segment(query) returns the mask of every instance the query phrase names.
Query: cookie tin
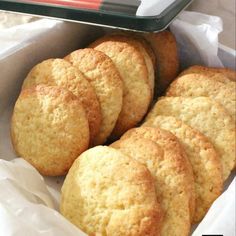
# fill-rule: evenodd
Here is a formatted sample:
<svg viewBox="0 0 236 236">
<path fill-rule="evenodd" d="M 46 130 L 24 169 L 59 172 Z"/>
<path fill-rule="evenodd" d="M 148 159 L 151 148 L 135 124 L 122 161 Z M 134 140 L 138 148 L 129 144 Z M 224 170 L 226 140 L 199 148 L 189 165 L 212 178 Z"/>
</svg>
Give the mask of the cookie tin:
<svg viewBox="0 0 236 236">
<path fill-rule="evenodd" d="M 157 32 L 165 29 L 178 14 L 190 4 L 194 0 L 141 0 L 143 1 L 137 0 L 0 0 L 0 10 L 3 10 L 28 14 L 37 15 L 55 18 L 71 21 L 81 22 L 89 24 L 105 26 L 115 28 L 125 29 L 137 31 L 150 32 Z"/>
</svg>

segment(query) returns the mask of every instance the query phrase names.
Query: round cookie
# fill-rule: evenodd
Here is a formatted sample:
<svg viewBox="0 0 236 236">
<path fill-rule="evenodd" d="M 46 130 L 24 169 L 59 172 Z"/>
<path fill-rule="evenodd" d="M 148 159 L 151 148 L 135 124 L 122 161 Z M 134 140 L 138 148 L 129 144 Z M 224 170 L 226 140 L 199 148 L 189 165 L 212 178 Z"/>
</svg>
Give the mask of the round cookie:
<svg viewBox="0 0 236 236">
<path fill-rule="evenodd" d="M 155 73 L 152 58 L 150 56 L 151 51 L 152 50 L 148 49 L 148 45 L 145 44 L 145 41 L 140 39 L 138 41 L 138 38 L 134 38 L 139 49 L 142 54 L 146 64 L 148 73 L 148 77 L 149 83 L 152 93 L 152 97 L 153 97 L 155 84 Z"/>
<path fill-rule="evenodd" d="M 221 73 L 231 80 L 232 81 L 236 82 L 236 71 L 234 70 L 232 70 L 228 68 L 210 68 L 210 69 L 212 72 Z"/>
<path fill-rule="evenodd" d="M 11 134 L 13 146 L 18 155 L 22 157 L 29 162 L 42 174 L 51 176 L 64 175 L 69 169 L 76 158 L 84 151 L 88 148 L 89 140 L 89 128 L 86 114 L 82 105 L 77 98 L 77 97 L 67 90 L 57 87 L 38 85 L 38 86 L 23 90 L 22 91 L 15 105 L 12 118 L 11 127 Z"/>
<path fill-rule="evenodd" d="M 168 153 L 168 156 L 172 158 L 175 168 L 179 171 L 181 184 L 183 194 L 186 194 L 185 198 L 187 198 L 186 202 L 188 206 L 190 213 L 190 219 L 193 219 L 195 212 L 195 192 L 193 174 L 192 167 L 185 153 L 183 148 L 176 137 L 170 132 L 159 128 L 147 127 L 141 127 L 137 128 L 134 128 L 126 132 L 120 139 L 133 138 L 144 138 L 153 141 L 159 145 Z"/>
<path fill-rule="evenodd" d="M 137 125 L 142 119 L 146 113 L 150 104 L 151 100 L 151 89 L 149 84 L 148 73 L 147 67 L 143 56 L 135 44 L 131 43 L 131 41 L 124 37 L 113 35 L 115 36 L 106 36 L 96 41 L 90 46 L 98 50 L 103 52 L 111 58 L 115 64 L 119 71 L 123 80 L 124 84 L 124 88 L 123 107 L 115 127 L 112 133 L 113 138 L 117 138 L 129 129 Z"/>
<path fill-rule="evenodd" d="M 222 76 L 227 78 L 230 80 L 235 82 L 236 80 L 236 72 L 233 70 L 226 68 L 218 68 L 208 67 L 197 65 L 193 65 L 195 66 L 192 66 L 180 73 L 181 77 L 182 75 L 194 73 L 207 75 L 207 76 L 215 78 Z"/>
<path fill-rule="evenodd" d="M 128 42 L 133 45 L 139 50 L 143 57 L 145 61 L 148 73 L 149 86 L 151 87 L 152 96 L 152 98 L 154 94 L 155 80 L 155 73 L 154 69 L 156 65 L 156 59 L 154 53 L 152 49 L 148 44 L 146 40 L 137 34 L 130 33 L 126 32 L 118 32 L 118 33 L 111 34 L 120 38 L 118 39 Z"/>
<path fill-rule="evenodd" d="M 157 64 L 157 59 L 154 53 L 154 51 L 150 44 L 148 42 L 143 36 L 143 34 L 135 34 L 133 37 L 140 42 L 145 49 L 152 61 L 153 66 L 154 70 L 154 74 L 155 72 L 155 71 Z M 133 36 L 133 33 L 132 34 Z"/>
<path fill-rule="evenodd" d="M 97 235 L 118 236 L 122 235 L 139 236 L 147 235 L 154 236 L 158 235 L 161 227 L 162 211 L 156 197 L 154 181 L 149 171 L 145 166 L 133 159 L 110 147 L 102 146 L 98 146 L 84 152 L 74 163 L 69 172 L 62 187 L 62 197 L 60 206 L 61 212 L 65 217 L 84 231 L 89 235 Z"/>
<path fill-rule="evenodd" d="M 158 201 L 160 202 L 161 206 L 164 211 L 163 226 L 161 232 L 161 236 L 178 235 L 189 235 L 189 232 L 191 223 L 189 211 L 189 198 L 187 188 L 185 188 L 183 194 L 182 192 L 183 190 L 181 186 L 182 184 L 182 172 L 178 169 L 177 164 L 179 161 L 172 154 L 168 149 L 162 147 L 156 143 L 148 139 L 140 137 L 135 137 L 137 138 L 131 136 L 130 138 L 122 139 L 112 144 L 111 147 L 115 148 L 138 161 L 147 166 L 153 177 L 155 181 L 155 184 Z"/>
<path fill-rule="evenodd" d="M 166 96 L 183 97 L 195 97 L 204 96 L 209 97 L 214 100 L 220 103 L 229 113 L 236 121 L 236 88 L 234 85 L 233 87 L 227 84 L 217 81 L 210 79 L 206 76 L 201 74 L 188 74 L 177 78 L 170 86 L 166 92 Z"/>
<path fill-rule="evenodd" d="M 122 30 L 117 33 L 114 33 L 114 35 L 118 34 L 119 36 L 120 34 L 128 36 L 134 39 L 139 41 L 145 49 L 152 61 L 152 62 L 154 69 L 154 71 L 157 65 L 157 59 L 155 53 L 154 55 L 154 51 L 151 46 L 145 38 L 143 34 L 144 33 L 138 33 L 126 31 L 122 31 Z"/>
<path fill-rule="evenodd" d="M 111 59 L 103 53 L 93 49 L 89 48 L 85 49 L 81 49 L 73 52 L 64 59 L 69 61 L 83 73 L 84 73 L 87 78 L 94 88 L 98 99 L 100 103 L 102 119 L 100 130 L 98 134 L 95 138 L 93 144 L 96 145 L 104 143 L 108 137 L 111 133 L 116 123 L 122 108 L 123 90 L 123 85 L 122 80 L 119 73 Z"/>
<path fill-rule="evenodd" d="M 38 85 L 39 84 L 44 84 L 48 86 L 59 86 L 67 89 L 73 93 L 81 102 L 87 114 L 89 124 L 90 132 L 90 142 L 92 142 L 95 137 L 98 133 L 100 129 L 101 120 L 101 116 L 100 105 L 95 92 L 91 84 L 87 80 L 85 76 L 67 61 L 62 59 L 49 59 L 40 63 L 33 68 L 27 76 L 23 84 L 23 89 Z"/>
<path fill-rule="evenodd" d="M 158 127 L 169 131 L 175 135 L 179 140 L 183 147 L 191 164 L 193 169 L 195 185 L 196 197 L 196 209 L 194 217 L 194 222 L 199 222 L 203 218 L 214 201 L 221 193 L 223 185 L 222 168 L 219 156 L 214 147 L 205 136 L 198 131 L 187 125 L 174 117 L 168 116 L 158 116 L 148 120 L 142 125 L 149 127 Z"/>
<path fill-rule="evenodd" d="M 177 77 L 179 69 L 179 62 L 177 46 L 175 38 L 173 34 L 169 31 L 166 30 L 158 33 L 142 34 L 152 47 L 157 59 L 158 64 L 157 65 L 156 77 L 157 79 L 156 83 L 157 85 L 157 90 L 158 94 L 162 94 L 171 82 Z"/>
<path fill-rule="evenodd" d="M 235 162 L 235 124 L 232 118 L 224 108 L 218 103 L 207 97 L 188 98 L 186 97 L 163 97 L 155 104 L 153 108 L 149 113 L 146 120 L 150 119 L 159 115 L 169 116 L 173 116 L 181 120 L 188 125 L 198 130 L 202 133 L 207 136 L 214 146 L 216 150 L 219 154 L 223 169 L 223 180 L 226 180 L 234 168 Z"/>
</svg>

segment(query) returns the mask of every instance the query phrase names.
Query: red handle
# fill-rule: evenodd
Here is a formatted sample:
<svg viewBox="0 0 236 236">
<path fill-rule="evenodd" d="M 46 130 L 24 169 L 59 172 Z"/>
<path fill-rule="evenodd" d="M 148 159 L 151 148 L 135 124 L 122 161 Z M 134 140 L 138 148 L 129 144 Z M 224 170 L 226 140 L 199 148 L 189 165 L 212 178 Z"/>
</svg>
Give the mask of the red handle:
<svg viewBox="0 0 236 236">
<path fill-rule="evenodd" d="M 102 2 L 102 0 L 88 0 L 90 1 L 82 0 L 24 0 L 24 2 L 28 2 L 43 3 L 57 5 L 61 5 L 66 6 L 79 8 L 86 9 L 94 9 L 98 10 Z"/>
</svg>

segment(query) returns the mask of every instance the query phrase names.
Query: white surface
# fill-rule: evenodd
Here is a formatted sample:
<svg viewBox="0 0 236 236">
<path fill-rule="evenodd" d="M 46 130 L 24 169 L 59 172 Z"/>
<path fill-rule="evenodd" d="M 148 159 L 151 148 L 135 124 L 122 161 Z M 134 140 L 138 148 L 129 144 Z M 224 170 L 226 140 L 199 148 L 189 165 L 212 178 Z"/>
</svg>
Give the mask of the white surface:
<svg viewBox="0 0 236 236">
<path fill-rule="evenodd" d="M 235 188 L 236 186 L 236 178 L 234 178 L 227 190 L 216 200 L 207 214 L 197 228 L 192 235 L 193 236 L 197 236 L 205 234 L 212 235 L 214 235 L 235 236 L 236 232 L 235 221 L 236 223 L 236 216 L 235 218 L 236 210 L 235 200 L 236 194 Z"/>
<path fill-rule="evenodd" d="M 160 0 L 142 0 L 140 5 L 136 13 L 137 16 L 155 16 L 160 14 L 169 6 L 174 2 L 177 0 L 164 0 L 166 1 Z"/>
<path fill-rule="evenodd" d="M 17 25 L 29 23 L 30 22 L 36 20 L 36 18 L 31 16 L 28 16 L 24 15 L 24 16 L 19 14 L 11 13 L 3 11 L 0 10 L 0 30 L 3 29 L 9 28 Z"/>
<path fill-rule="evenodd" d="M 0 47 L 0 56 L 1 54 L 0 60 L 4 57 L 7 57 L 11 52 L 11 54 L 18 50 L 19 50 L 19 44 L 21 44 L 21 48 L 28 45 L 25 43 L 31 38 L 44 33 L 49 30 L 55 27 L 59 22 L 55 20 L 51 20 L 43 19 L 32 23 L 24 24 L 23 24 L 8 28 L 6 28 L 0 31 L 0 38 L 1 42 Z M 24 28 L 24 30 L 21 29 Z"/>
<path fill-rule="evenodd" d="M 10 135 L 10 121 L 13 105 L 19 93 L 22 82 L 31 67 L 42 60 L 52 57 L 62 57 L 71 51 L 84 46 L 94 39 L 102 33 L 102 29 L 83 25 L 58 22 L 54 21 L 44 24 L 38 31 L 30 31 L 41 24 L 36 22 L 21 26 L 4 32 L 12 32 L 11 37 L 7 36 L 9 40 L 8 49 L 1 50 L 1 43 L 2 37 L 0 37 L 0 116 L 0 159 L 11 160 L 16 157 L 11 144 Z M 81 235 L 78 230 L 49 206 L 58 209 L 58 205 L 60 194 L 60 188 L 64 178 L 44 178 L 46 186 L 39 174 L 19 159 L 13 163 L 0 160 L 0 235 L 9 236 L 60 236 Z M 195 235 L 199 232 L 206 233 L 209 228 L 209 224 L 216 223 L 215 218 L 217 213 L 217 222 L 221 222 L 222 226 L 227 224 L 227 227 L 223 227 L 228 236 L 232 236 L 234 228 L 232 224 L 236 217 L 228 209 L 235 204 L 235 198 L 232 193 L 232 187 L 230 187 L 211 209 L 199 228 L 195 231 Z M 182 53 L 181 59 L 186 60 L 180 63 L 184 65 L 194 63 L 197 56 L 199 60 L 203 63 L 205 58 L 198 51 L 201 46 L 209 43 L 208 38 L 212 39 L 212 32 L 219 32 L 219 28 L 213 29 L 216 25 L 212 25 L 205 19 L 200 18 L 197 25 L 197 17 L 187 16 L 188 22 L 180 16 L 179 23 L 175 23 L 171 26 L 174 31 L 179 28 L 183 21 L 187 24 L 195 24 L 200 30 L 204 28 L 212 30 L 205 32 L 205 37 L 201 37 L 201 44 L 192 42 L 191 46 L 196 51 L 188 58 L 184 57 Z M 192 37 L 191 26 L 182 32 L 188 38 Z M 209 60 L 215 62 L 216 60 L 215 50 L 205 50 L 214 53 Z M 180 52 L 182 52 L 186 46 L 179 41 Z M 216 34 L 213 36 L 214 47 L 217 47 Z M 18 37 L 20 44 L 16 44 L 14 39 Z"/>
<path fill-rule="evenodd" d="M 223 44 L 231 48 L 236 49 L 236 1 L 234 0 L 195 0 L 189 7 L 188 9 L 191 10 L 221 17 L 223 21 L 224 26 L 224 30 L 223 33 L 221 33 L 219 37 L 219 41 Z"/>
<path fill-rule="evenodd" d="M 222 22 L 219 17 L 207 15 L 195 12 L 183 11 L 171 25 L 170 27 L 173 33 L 175 34 L 180 50 L 181 61 L 183 61 L 182 66 L 183 68 L 187 67 L 192 64 L 203 64 L 208 66 L 219 67 L 223 66 L 217 55 L 218 51 L 218 37 L 219 33 L 223 31 Z"/>
<path fill-rule="evenodd" d="M 11 162 L 2 160 L 0 160 L 0 236 L 14 236 L 18 235 L 23 236 L 73 236 L 82 236 L 86 234 L 82 232 L 58 213 L 57 211 L 53 210 L 54 205 L 52 197 L 47 189 L 42 177 L 37 172 L 34 168 L 22 159 L 19 158 Z"/>
</svg>

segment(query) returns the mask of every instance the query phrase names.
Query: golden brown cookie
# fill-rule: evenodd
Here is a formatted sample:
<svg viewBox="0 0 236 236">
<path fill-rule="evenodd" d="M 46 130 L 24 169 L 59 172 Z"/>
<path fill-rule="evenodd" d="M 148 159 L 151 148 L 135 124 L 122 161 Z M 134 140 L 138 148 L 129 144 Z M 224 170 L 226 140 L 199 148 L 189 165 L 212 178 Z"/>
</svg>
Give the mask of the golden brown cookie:
<svg viewBox="0 0 236 236">
<path fill-rule="evenodd" d="M 236 72 L 233 70 L 226 68 L 218 68 L 202 66 L 198 65 L 193 65 L 195 66 L 192 66 L 180 73 L 182 74 L 179 75 L 182 75 L 194 73 L 207 75 L 207 76 L 215 78 L 220 77 L 226 77 L 230 80 L 235 82 L 236 80 Z"/>
<path fill-rule="evenodd" d="M 153 62 L 152 58 L 150 56 L 151 50 L 148 46 L 148 44 L 146 44 L 144 40 L 136 38 L 132 38 L 135 40 L 138 47 L 143 56 L 147 67 L 148 72 L 148 76 L 149 84 L 152 92 L 152 96 L 153 98 L 155 83 L 155 73 L 154 69 Z"/>
<path fill-rule="evenodd" d="M 137 48 L 143 56 L 144 59 L 147 67 L 148 72 L 148 76 L 149 84 L 151 88 L 152 94 L 152 98 L 154 94 L 155 80 L 155 76 L 156 60 L 154 52 L 145 39 L 137 34 L 133 33 L 125 32 L 120 32 L 112 34 L 113 37 L 113 35 L 119 37 L 119 38 L 124 40 L 127 42 L 129 42 Z"/>
<path fill-rule="evenodd" d="M 165 30 L 165 31 L 157 33 L 143 34 L 143 35 L 148 42 L 149 42 L 153 49 L 157 59 L 157 67 L 156 76 L 157 80 L 156 81 L 158 94 L 162 94 L 171 82 L 177 77 L 179 69 L 179 61 L 176 41 L 174 35 L 169 31 Z"/>
<path fill-rule="evenodd" d="M 206 137 L 198 131 L 187 125 L 183 122 L 171 116 L 157 116 L 146 121 L 142 126 L 153 127 L 158 127 L 169 131 L 175 135 L 179 140 L 183 147 L 191 164 L 193 169 L 195 185 L 196 197 L 196 209 L 194 217 L 194 222 L 199 222 L 203 218 L 214 201 L 221 193 L 223 185 L 223 181 L 222 170 L 221 162 L 219 156 L 214 147 Z"/>
<path fill-rule="evenodd" d="M 169 116 L 173 116 L 181 120 L 188 125 L 198 130 L 202 133 L 207 136 L 214 146 L 216 150 L 219 154 L 223 169 L 223 179 L 226 180 L 230 174 L 234 167 L 235 163 L 235 124 L 232 118 L 224 108 L 218 103 L 207 97 L 188 98 L 186 97 L 163 97 L 155 104 L 153 108 L 147 116 L 146 120 L 150 119 L 159 115 Z"/>
<path fill-rule="evenodd" d="M 111 35 L 99 39 L 90 46 L 98 50 L 103 52 L 111 58 L 115 64 L 119 71 L 123 79 L 124 85 L 124 90 L 123 105 L 122 110 L 119 117 L 116 125 L 112 133 L 113 138 L 119 137 L 121 135 L 126 131 L 139 123 L 147 112 L 149 105 L 151 101 L 151 89 L 149 84 L 148 73 L 147 67 L 144 59 L 142 54 L 139 50 L 136 45 L 126 38 L 121 36 Z"/>
<path fill-rule="evenodd" d="M 168 155 L 172 156 L 176 165 L 176 167 L 181 174 L 181 181 L 183 181 L 181 186 L 183 189 L 183 194 L 186 194 L 186 188 L 187 190 L 188 200 L 187 202 L 189 207 L 190 213 L 190 217 L 192 220 L 195 213 L 195 194 L 193 174 L 192 167 L 185 153 L 183 148 L 176 137 L 170 132 L 159 128 L 147 127 L 140 127 L 138 128 L 134 128 L 126 132 L 121 138 L 122 139 L 130 138 L 131 137 L 138 138 L 142 137 L 153 141 L 159 145 L 169 153 Z"/>
<path fill-rule="evenodd" d="M 157 65 L 158 62 L 153 49 L 146 39 L 143 36 L 143 34 L 137 34 L 133 36 L 134 38 L 140 42 L 147 52 L 150 57 L 151 58 L 154 69 L 154 73 L 155 72 Z"/>
<path fill-rule="evenodd" d="M 62 188 L 62 197 L 60 206 L 61 212 L 65 217 L 80 228 L 89 235 L 114 236 L 126 235 L 133 236 L 142 236 L 147 235 L 154 236 L 159 235 L 161 226 L 162 212 L 156 197 L 154 181 L 149 171 L 145 166 L 133 159 L 123 154 L 119 151 L 110 147 L 102 146 L 98 146 L 85 152 L 75 161 L 68 174 Z"/>
<path fill-rule="evenodd" d="M 202 74 L 188 74 L 179 77 L 170 85 L 166 93 L 166 96 L 181 97 L 196 97 L 203 96 L 208 97 L 218 102 L 227 110 L 234 120 L 236 120 L 236 90 L 235 83 L 233 83 L 234 86 L 227 84 L 211 79 L 206 76 Z"/>
<path fill-rule="evenodd" d="M 129 31 L 123 31 L 121 30 L 112 34 L 117 35 L 118 35 L 122 34 L 133 38 L 134 39 L 139 41 L 145 49 L 152 61 L 154 69 L 154 71 L 157 65 L 157 59 L 155 53 L 154 55 L 154 51 L 149 43 L 145 38 L 143 34 L 144 33 L 137 33 Z"/>
<path fill-rule="evenodd" d="M 67 89 L 73 93 L 81 102 L 87 114 L 89 124 L 90 132 L 90 142 L 92 142 L 94 138 L 98 133 L 100 129 L 101 120 L 101 116 L 100 105 L 95 92 L 91 84 L 87 80 L 85 76 L 77 69 L 65 60 L 61 59 L 48 59 L 36 65 L 30 72 L 27 76 L 23 84 L 23 89 L 38 85 L 39 84 L 44 84 L 50 86 L 59 86 Z"/>
<path fill-rule="evenodd" d="M 87 117 L 84 109 L 77 97 L 67 90 L 62 88 L 57 87 L 38 85 L 38 86 L 23 90 L 22 91 L 15 105 L 12 118 L 11 127 L 11 133 L 13 146 L 17 154 L 29 162 L 42 174 L 51 176 L 64 175 L 69 169 L 76 158 L 84 151 L 88 148 L 89 140 L 89 129 Z"/>
<path fill-rule="evenodd" d="M 76 67 L 85 74 L 89 81 L 93 86 L 100 104 L 102 117 L 102 120 L 99 134 L 95 138 L 93 144 L 95 145 L 104 143 L 108 137 L 111 133 L 116 123 L 122 108 L 123 90 L 123 85 L 122 80 L 119 73 L 111 59 L 103 53 L 96 50 L 89 48 L 91 49 L 81 49 L 73 52 L 64 59 L 69 61 Z"/>
<path fill-rule="evenodd" d="M 131 138 L 122 139 L 112 144 L 111 147 L 115 148 L 138 161 L 147 166 L 155 181 L 155 185 L 158 201 L 159 201 L 164 212 L 163 225 L 161 233 L 162 236 L 177 235 L 189 235 L 189 230 L 191 224 L 189 206 L 189 197 L 187 187 L 186 185 L 182 187 L 186 182 L 185 179 L 183 185 L 183 171 L 179 170 L 182 166 L 179 161 L 168 148 L 159 145 L 155 142 L 140 136 L 135 137 L 131 135 Z M 187 179 L 187 174 L 185 176 Z"/>
</svg>

